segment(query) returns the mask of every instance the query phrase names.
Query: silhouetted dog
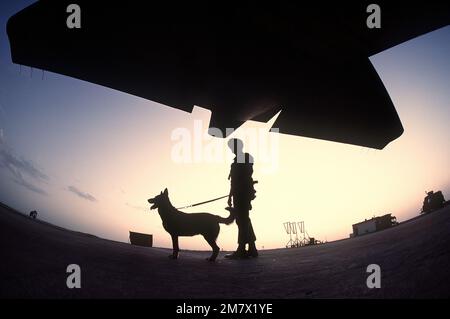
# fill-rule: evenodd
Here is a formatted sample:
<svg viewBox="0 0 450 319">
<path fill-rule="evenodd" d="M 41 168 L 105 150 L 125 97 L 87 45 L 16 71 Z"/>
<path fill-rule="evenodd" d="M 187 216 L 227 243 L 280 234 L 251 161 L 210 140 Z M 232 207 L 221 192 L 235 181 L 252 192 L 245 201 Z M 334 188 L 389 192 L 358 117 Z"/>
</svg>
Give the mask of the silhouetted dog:
<svg viewBox="0 0 450 319">
<path fill-rule="evenodd" d="M 202 235 L 208 243 L 213 249 L 212 255 L 206 260 L 215 261 L 220 249 L 216 244 L 216 240 L 220 230 L 219 223 L 230 224 L 233 222 L 234 218 L 230 211 L 230 216 L 225 218 L 207 213 L 196 213 L 188 214 L 180 211 L 173 207 L 169 200 L 167 187 L 165 190 L 155 197 L 148 200 L 149 204 L 154 204 L 149 208 L 156 209 L 157 207 L 162 220 L 164 229 L 171 235 L 173 244 L 173 254 L 168 257 L 175 259 L 178 257 L 179 248 L 178 241 L 178 236 L 187 236 Z"/>
</svg>

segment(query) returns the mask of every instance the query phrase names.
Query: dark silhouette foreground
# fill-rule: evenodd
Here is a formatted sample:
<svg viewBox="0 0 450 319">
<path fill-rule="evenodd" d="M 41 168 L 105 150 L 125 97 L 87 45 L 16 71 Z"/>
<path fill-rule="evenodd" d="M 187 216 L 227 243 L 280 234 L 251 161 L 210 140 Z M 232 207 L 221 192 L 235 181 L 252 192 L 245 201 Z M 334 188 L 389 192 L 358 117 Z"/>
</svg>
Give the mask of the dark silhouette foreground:
<svg viewBox="0 0 450 319">
<path fill-rule="evenodd" d="M 228 206 L 233 208 L 230 211 L 235 218 L 238 229 L 238 246 L 235 252 L 225 257 L 235 259 L 240 259 L 250 257 L 258 257 L 258 253 L 255 242 L 256 237 L 250 217 L 250 211 L 252 208 L 251 201 L 255 199 L 256 193 L 254 186 L 255 182 L 252 177 L 253 173 L 253 165 L 254 161 L 252 156 L 248 153 L 243 153 L 243 142 L 239 139 L 233 138 L 228 141 L 228 146 L 235 156 L 231 166 L 229 175 L 230 185 L 230 189 L 228 201 Z M 248 250 L 245 249 L 248 244 Z"/>
<path fill-rule="evenodd" d="M 447 268 L 450 263 L 450 207 L 427 214 L 391 229 L 352 239 L 295 249 L 266 250 L 256 259 L 248 259 L 238 262 L 219 257 L 226 253 L 220 252 L 215 264 L 204 262 L 210 251 L 183 251 L 183 258 L 175 261 L 167 259 L 168 249 L 139 247 L 120 242 L 109 241 L 86 234 L 63 229 L 12 211 L 11 209 L 0 207 L 0 297 L 45 298 L 278 298 L 415 298 L 448 297 L 450 293 L 450 273 Z M 79 264 L 82 272 L 82 289 L 67 289 L 66 284 L 66 266 L 73 263 Z M 366 266 L 377 262 L 382 270 L 381 289 L 368 289 L 366 285 Z"/>
<path fill-rule="evenodd" d="M 179 250 L 178 236 L 187 236 L 202 235 L 211 247 L 212 247 L 213 251 L 212 255 L 206 260 L 211 261 L 215 261 L 220 249 L 216 243 L 216 240 L 220 231 L 220 227 L 219 223 L 230 224 L 235 220 L 231 214 L 227 219 L 219 216 L 206 213 L 192 213 L 190 214 L 179 211 L 171 204 L 168 195 L 167 187 L 165 190 L 155 197 L 148 200 L 149 203 L 152 204 L 151 209 L 155 209 L 157 208 L 162 220 L 164 229 L 172 236 L 173 252 L 169 257 L 176 259 L 178 258 Z"/>
</svg>

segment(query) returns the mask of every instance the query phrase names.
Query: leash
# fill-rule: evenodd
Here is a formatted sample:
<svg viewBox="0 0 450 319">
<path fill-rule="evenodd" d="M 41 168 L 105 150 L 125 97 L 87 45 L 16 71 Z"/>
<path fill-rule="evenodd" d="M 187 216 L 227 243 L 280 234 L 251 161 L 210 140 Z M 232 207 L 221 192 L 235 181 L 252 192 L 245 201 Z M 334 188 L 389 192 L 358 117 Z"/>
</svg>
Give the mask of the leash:
<svg viewBox="0 0 450 319">
<path fill-rule="evenodd" d="M 178 209 L 184 209 L 201 205 L 212 202 L 228 197 L 230 195 L 226 195 L 219 197 L 209 200 L 193 204 L 181 207 L 175 208 Z M 251 182 L 254 184 L 256 184 L 259 182 L 256 180 Z"/>
<path fill-rule="evenodd" d="M 224 196 L 223 196 L 209 200 L 193 204 L 177 208 L 175 209 L 183 209 L 192 207 L 197 206 L 208 203 L 213 202 L 227 197 L 230 195 L 226 195 Z"/>
</svg>

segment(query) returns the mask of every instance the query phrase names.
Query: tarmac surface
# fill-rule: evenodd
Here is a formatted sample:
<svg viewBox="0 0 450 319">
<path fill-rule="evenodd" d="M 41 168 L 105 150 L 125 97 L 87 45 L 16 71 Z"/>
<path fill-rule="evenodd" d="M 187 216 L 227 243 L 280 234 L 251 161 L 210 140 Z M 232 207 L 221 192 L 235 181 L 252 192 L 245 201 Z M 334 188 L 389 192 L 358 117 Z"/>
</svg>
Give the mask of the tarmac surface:
<svg viewBox="0 0 450 319">
<path fill-rule="evenodd" d="M 226 260 L 222 251 L 214 264 L 205 260 L 210 251 L 181 251 L 179 260 L 169 260 L 169 249 L 139 247 L 103 239 L 87 234 L 67 230 L 29 217 L 6 207 L 0 206 L 0 298 L 7 298 L 433 298 L 450 296 L 450 206 L 426 215 L 411 220 L 389 229 L 359 237 L 320 245 L 286 249 L 264 250 L 257 259 L 239 260 Z M 78 264 L 81 268 L 81 289 L 68 289 L 66 285 L 66 267 L 70 264 Z M 381 268 L 381 288 L 369 289 L 365 282 L 369 275 L 366 271 L 369 264 L 378 264 Z"/>
</svg>

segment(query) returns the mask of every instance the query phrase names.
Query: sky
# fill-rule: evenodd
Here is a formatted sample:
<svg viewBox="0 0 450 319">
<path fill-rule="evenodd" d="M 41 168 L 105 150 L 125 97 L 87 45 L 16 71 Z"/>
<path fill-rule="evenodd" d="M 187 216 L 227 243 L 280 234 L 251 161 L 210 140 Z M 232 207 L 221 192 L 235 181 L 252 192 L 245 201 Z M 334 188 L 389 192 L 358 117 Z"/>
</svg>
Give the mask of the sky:
<svg viewBox="0 0 450 319">
<path fill-rule="evenodd" d="M 154 246 L 171 247 L 170 236 L 164 231 L 159 215 L 150 209 L 146 199 L 155 196 L 167 186 L 172 203 L 178 207 L 224 195 L 229 191 L 228 173 L 231 156 L 226 147 L 226 140 L 209 137 L 204 133 L 210 114 L 207 109 L 195 108 L 192 114 L 108 88 L 56 74 L 14 65 L 11 61 L 9 44 L 6 34 L 6 19 L 34 1 L 2 1 L 0 5 L 0 201 L 25 213 L 37 209 L 39 218 L 59 226 L 127 243 L 129 230 L 154 234 Z M 304 221 L 308 234 L 320 240 L 329 241 L 349 237 L 353 223 L 390 212 L 401 221 L 417 216 L 426 190 L 442 190 L 446 198 L 450 198 L 450 125 L 450 25 L 370 57 L 393 101 L 405 130 L 404 134 L 381 151 L 315 139 L 269 133 L 270 123 L 247 122 L 235 135 L 249 142 L 256 131 L 259 143 L 246 149 L 255 157 L 254 177 L 259 181 L 251 215 L 257 237 L 257 248 L 282 248 L 289 239 L 282 223 Z M 224 249 L 234 249 L 237 241 L 237 225 L 222 226 L 217 244 Z M 226 216 L 226 199 L 184 211 L 189 212 L 209 212 Z M 202 237 L 180 239 L 181 247 L 187 249 L 210 249 Z M 197 133 L 202 136 L 200 144 L 193 143 Z"/>
</svg>

